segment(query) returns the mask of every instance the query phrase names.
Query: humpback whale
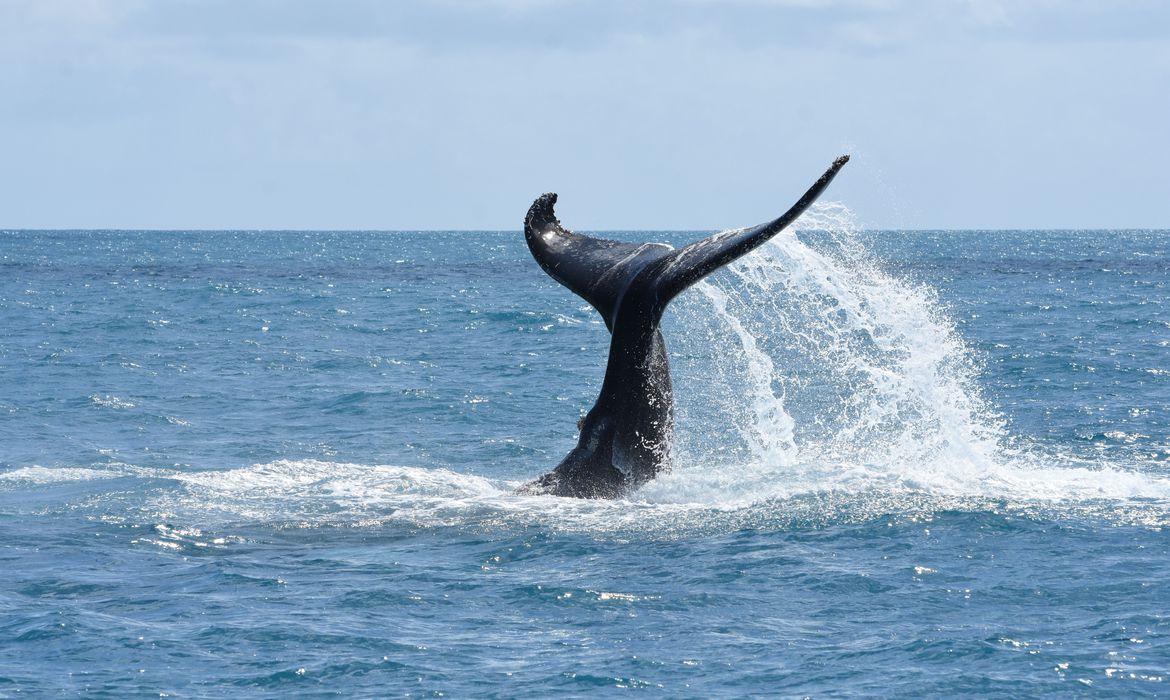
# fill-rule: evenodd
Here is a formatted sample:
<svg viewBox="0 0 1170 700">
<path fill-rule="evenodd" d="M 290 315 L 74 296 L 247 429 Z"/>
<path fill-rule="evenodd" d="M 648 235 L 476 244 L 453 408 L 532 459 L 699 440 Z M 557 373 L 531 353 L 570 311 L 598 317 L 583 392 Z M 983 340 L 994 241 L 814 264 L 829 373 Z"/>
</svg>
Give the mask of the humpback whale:
<svg viewBox="0 0 1170 700">
<path fill-rule="evenodd" d="M 587 301 L 602 317 L 612 336 L 607 365 L 599 397 L 579 425 L 579 442 L 554 470 L 519 488 L 521 493 L 587 498 L 616 498 L 644 483 L 669 466 L 673 420 L 673 401 L 666 347 L 658 325 L 670 300 L 709 274 L 758 247 L 795 221 L 825 190 L 849 157 L 840 156 L 788 211 L 775 220 L 754 227 L 729 230 L 677 249 L 662 243 L 625 243 L 586 236 L 564 229 L 553 212 L 558 195 L 549 192 L 536 199 L 525 217 L 524 234 L 530 251 L 545 273 Z"/>
</svg>

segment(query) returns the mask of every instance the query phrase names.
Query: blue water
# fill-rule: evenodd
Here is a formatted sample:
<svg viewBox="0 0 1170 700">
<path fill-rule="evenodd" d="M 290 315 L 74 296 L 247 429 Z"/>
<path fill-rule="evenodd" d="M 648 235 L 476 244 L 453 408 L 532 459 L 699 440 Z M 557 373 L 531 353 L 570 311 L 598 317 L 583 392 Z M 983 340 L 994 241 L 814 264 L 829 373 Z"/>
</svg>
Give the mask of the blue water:
<svg viewBox="0 0 1170 700">
<path fill-rule="evenodd" d="M 1 232 L 0 244 L 0 697 L 66 695 L 211 697 L 261 695 L 549 696 L 644 691 L 670 696 L 823 695 L 1166 695 L 1170 678 L 1170 233 L 1149 231 L 861 232 L 831 206 L 734 267 L 681 297 L 665 319 L 680 414 L 676 469 L 620 502 L 604 503 L 515 496 L 510 489 L 554 466 L 575 441 L 575 421 L 596 397 L 608 336 L 596 313 L 540 272 L 517 232 Z M 623 238 L 687 242 L 702 233 L 628 233 Z"/>
</svg>

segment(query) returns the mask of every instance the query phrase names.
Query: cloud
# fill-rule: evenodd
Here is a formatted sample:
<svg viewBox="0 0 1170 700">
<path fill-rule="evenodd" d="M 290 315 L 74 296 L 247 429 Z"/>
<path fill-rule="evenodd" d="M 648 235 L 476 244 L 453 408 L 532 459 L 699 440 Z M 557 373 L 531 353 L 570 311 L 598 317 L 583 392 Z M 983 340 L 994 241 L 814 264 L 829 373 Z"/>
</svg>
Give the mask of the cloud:
<svg viewBox="0 0 1170 700">
<path fill-rule="evenodd" d="M 145 2 L 0 2 L 0 148 L 9 166 L 0 172 L 0 225 L 493 227 L 514 225 L 516 202 L 557 187 L 578 226 L 717 227 L 767 215 L 778 194 L 798 189 L 846 144 L 861 155 L 835 188 L 872 223 L 916 225 L 1030 225 L 1112 223 L 1108 215 L 1163 216 L 1170 200 L 1148 153 L 1170 150 L 1159 116 L 1166 112 L 1170 62 L 1157 5 L 1133 2 L 1113 17 L 1103 3 L 982 3 L 837 0 L 679 0 L 652 2 L 509 0 L 407 2 L 270 0 Z M 909 200 L 898 206 L 867 162 Z M 907 220 L 890 220 L 894 208 L 919 212 Z M 745 220 L 727 221 L 726 212 L 742 212 Z"/>
<path fill-rule="evenodd" d="M 329 4 L 307 0 L 192 0 L 160 3 L 137 0 L 11 0 L 0 6 L 0 33 L 16 39 L 30 33 L 103 31 L 126 40 L 181 38 L 197 41 L 268 41 L 291 40 L 386 41 L 442 50 L 474 50 L 478 45 L 498 49 L 537 47 L 562 50 L 592 50 L 632 36 L 654 39 L 699 35 L 709 41 L 749 46 L 772 45 L 830 46 L 844 51 L 970 40 L 972 31 L 987 38 L 1036 41 L 1119 40 L 1170 36 L 1170 5 L 1152 0 L 1014 0 L 942 0 L 928 3 L 891 0 L 407 0 L 389 3 L 376 0 L 338 0 Z"/>
</svg>

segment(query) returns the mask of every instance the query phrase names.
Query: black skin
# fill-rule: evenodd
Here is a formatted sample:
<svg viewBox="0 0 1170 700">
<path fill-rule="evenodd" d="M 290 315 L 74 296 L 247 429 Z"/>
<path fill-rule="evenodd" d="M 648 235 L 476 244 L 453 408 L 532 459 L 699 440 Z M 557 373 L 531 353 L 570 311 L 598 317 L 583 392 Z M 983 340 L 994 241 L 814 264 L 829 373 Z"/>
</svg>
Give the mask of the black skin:
<svg viewBox="0 0 1170 700">
<path fill-rule="evenodd" d="M 778 219 L 752 228 L 727 231 L 676 250 L 664 244 L 628 244 L 588 237 L 565 230 L 553 214 L 556 194 L 544 194 L 534 202 L 525 220 L 525 236 L 534 258 L 548 274 L 588 301 L 602 315 L 612 336 L 604 380 L 597 402 L 580 423 L 578 444 L 554 470 L 520 488 L 520 493 L 589 498 L 618 498 L 669 468 L 673 417 L 673 400 L 666 346 L 658 325 L 670 301 L 681 292 L 715 270 L 758 247 L 792 223 L 820 196 L 849 157 L 841 156 L 790 210 Z"/>
<path fill-rule="evenodd" d="M 673 402 L 669 368 L 664 340 L 658 327 L 665 305 L 653 304 L 653 287 L 645 282 L 652 278 L 652 267 L 631 281 L 615 311 L 608 363 L 600 394 L 595 404 L 582 420 L 578 444 L 555 470 L 525 487 L 526 491 L 584 498 L 613 498 L 652 478 L 669 463 L 669 448 L 673 425 Z"/>
</svg>

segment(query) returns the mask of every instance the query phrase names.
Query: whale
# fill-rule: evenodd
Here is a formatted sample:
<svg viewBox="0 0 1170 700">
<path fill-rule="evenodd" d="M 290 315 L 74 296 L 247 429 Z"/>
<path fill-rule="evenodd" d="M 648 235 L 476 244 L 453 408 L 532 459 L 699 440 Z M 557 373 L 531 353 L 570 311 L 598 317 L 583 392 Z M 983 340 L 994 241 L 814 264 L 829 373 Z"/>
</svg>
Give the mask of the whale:
<svg viewBox="0 0 1170 700">
<path fill-rule="evenodd" d="M 589 303 L 601 316 L 611 336 L 607 363 L 598 399 L 578 425 L 578 443 L 553 470 L 517 489 L 522 494 L 601 499 L 620 498 L 670 468 L 674 419 L 672 386 L 666 346 L 659 325 L 669 303 L 686 289 L 723 266 L 752 251 L 792 224 L 826 189 L 850 157 L 843 155 L 780 217 L 758 226 L 728 230 L 676 249 L 667 244 L 618 242 L 575 233 L 563 227 L 555 215 L 556 193 L 545 193 L 535 200 L 524 219 L 524 235 L 531 254 L 549 276 Z"/>
</svg>

